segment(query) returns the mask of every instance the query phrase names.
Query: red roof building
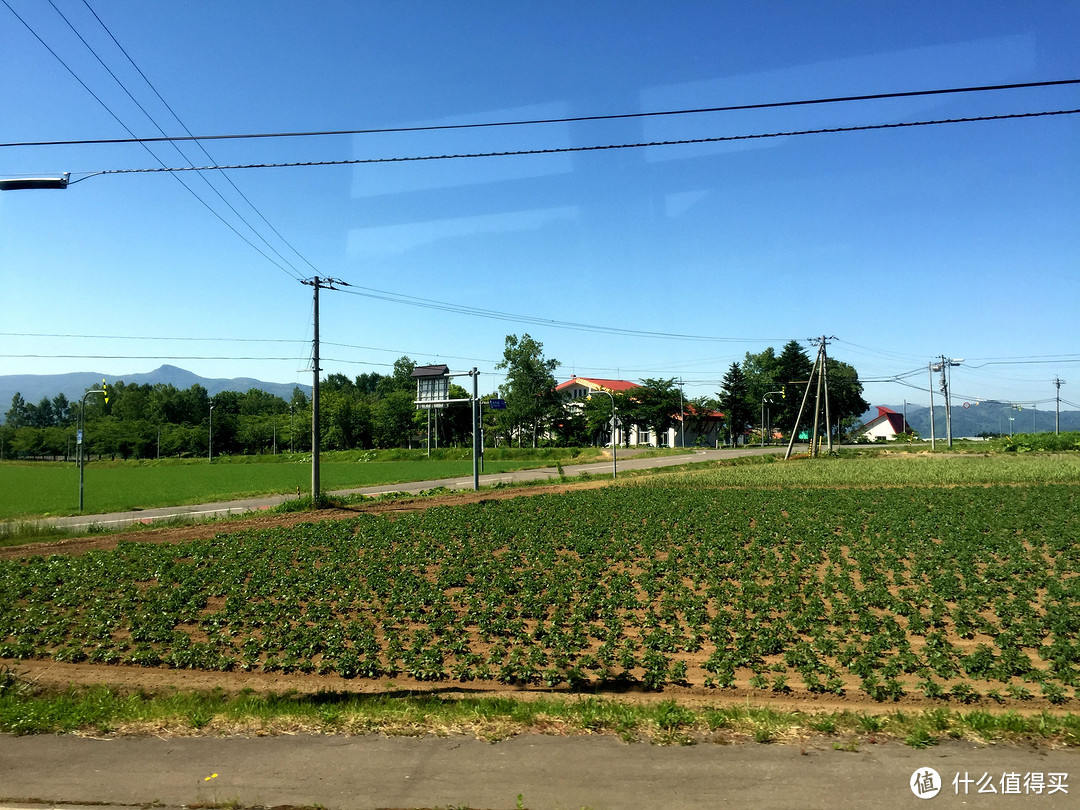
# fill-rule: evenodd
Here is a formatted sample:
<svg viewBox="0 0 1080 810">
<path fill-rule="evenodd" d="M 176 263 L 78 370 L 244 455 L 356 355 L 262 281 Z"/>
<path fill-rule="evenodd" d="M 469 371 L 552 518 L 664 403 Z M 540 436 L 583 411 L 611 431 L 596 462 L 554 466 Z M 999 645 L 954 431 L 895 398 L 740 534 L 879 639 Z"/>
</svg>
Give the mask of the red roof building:
<svg viewBox="0 0 1080 810">
<path fill-rule="evenodd" d="M 872 441 L 883 440 L 893 440 L 899 435 L 912 432 L 903 415 L 885 406 L 877 406 L 878 416 L 860 428 L 857 434 L 862 438 L 866 438 Z"/>
<path fill-rule="evenodd" d="M 641 386 L 631 381 L 610 379 L 592 378 L 584 378 L 576 376 L 569 380 L 556 386 L 556 391 L 568 399 L 582 399 L 595 392 L 602 391 L 617 393 L 634 389 Z"/>
</svg>

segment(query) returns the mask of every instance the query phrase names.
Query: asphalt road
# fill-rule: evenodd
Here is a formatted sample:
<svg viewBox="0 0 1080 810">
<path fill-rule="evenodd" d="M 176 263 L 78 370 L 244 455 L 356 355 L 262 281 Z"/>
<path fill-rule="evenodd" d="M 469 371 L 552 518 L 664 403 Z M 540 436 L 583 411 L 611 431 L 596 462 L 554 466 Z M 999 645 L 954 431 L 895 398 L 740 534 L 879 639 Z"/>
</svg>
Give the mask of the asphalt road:
<svg viewBox="0 0 1080 810">
<path fill-rule="evenodd" d="M 291 495 L 276 495 L 204 504 L 153 508 L 135 511 L 55 517 L 25 522 L 39 525 L 70 529 L 83 529 L 91 527 L 118 528 L 138 523 L 150 524 L 156 521 L 179 518 L 199 519 L 244 513 L 271 508 L 295 497 Z M 783 453 L 784 447 L 746 447 L 735 449 L 697 449 L 685 455 L 644 458 L 636 457 L 633 450 L 620 452 L 617 462 L 618 470 L 670 467 L 695 462 L 752 455 Z M 453 489 L 472 489 L 472 475 L 449 479 L 441 479 L 332 491 L 329 495 L 346 495 L 361 494 L 371 496 L 393 492 L 413 494 L 438 487 Z M 481 487 L 504 483 L 546 480 L 556 481 L 560 477 L 555 467 L 480 475 Z M 576 476 L 586 472 L 596 476 L 612 475 L 612 461 L 564 465 L 565 476 Z"/>
<path fill-rule="evenodd" d="M 839 750 L 828 739 L 800 745 L 768 744 L 658 746 L 597 736 L 559 737 L 529 734 L 494 744 L 463 737 L 314 736 L 173 738 L 133 737 L 90 739 L 71 736 L 0 737 L 0 807 L 54 807 L 67 805 L 248 807 L 317 806 L 332 810 L 367 810 L 377 808 L 585 808 L 806 808 L 907 808 L 918 807 L 1055 808 L 1076 807 L 1080 801 L 1080 754 L 1072 750 L 1040 751 L 1018 746 L 981 746 L 953 741 L 920 751 L 895 743 L 861 743 L 855 752 Z M 910 782 L 919 773 L 915 788 L 925 790 L 927 767 L 937 771 L 938 796 L 925 800 L 915 793 Z"/>
</svg>

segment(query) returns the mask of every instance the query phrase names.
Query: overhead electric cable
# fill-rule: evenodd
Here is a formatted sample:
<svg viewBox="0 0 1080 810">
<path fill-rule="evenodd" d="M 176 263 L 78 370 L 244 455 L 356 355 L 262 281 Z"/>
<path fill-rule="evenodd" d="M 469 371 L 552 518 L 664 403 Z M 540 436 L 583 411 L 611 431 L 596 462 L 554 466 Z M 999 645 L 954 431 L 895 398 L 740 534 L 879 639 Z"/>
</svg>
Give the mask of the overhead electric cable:
<svg viewBox="0 0 1080 810">
<path fill-rule="evenodd" d="M 113 335 L 37 333 L 19 332 L 0 332 L 0 336 L 8 337 L 61 338 L 66 339 L 97 340 L 163 341 L 174 342 L 186 341 L 211 342 L 283 343 L 298 344 L 305 343 L 301 340 L 258 338 L 174 336 L 161 337 L 157 336 Z"/>
<path fill-rule="evenodd" d="M 93 98 L 105 109 L 114 120 L 138 142 L 140 141 L 134 133 L 120 118 L 86 83 L 34 29 L 29 23 L 12 8 L 8 0 L 0 0 L 30 33 Z M 174 174 L 179 183 L 218 219 L 257 252 L 284 272 L 298 279 L 300 274 L 294 269 L 289 270 L 277 263 L 231 224 L 179 176 Z M 168 171 L 165 163 L 144 143 L 139 143 L 161 166 L 160 171 Z M 87 46 L 100 62 L 100 58 L 87 43 Z M 68 23 L 77 36 L 86 44 L 76 30 Z M 61 18 L 68 22 L 61 13 Z"/>
<path fill-rule="evenodd" d="M 966 123 L 1024 119 L 1079 114 L 1080 109 L 1061 110 L 917 121 L 774 132 L 768 133 L 667 140 L 572 147 L 557 147 L 503 151 L 433 155 L 264 163 L 213 165 L 198 167 L 178 167 L 110 169 L 83 173 L 82 177 L 70 181 L 69 185 L 95 176 L 117 174 L 253 169 L 356 165 L 502 157 L 574 153 L 753 140 L 812 135 L 845 133 Z"/>
<path fill-rule="evenodd" d="M 147 143 L 167 141 L 187 141 L 291 138 L 421 132 L 507 127 L 691 115 L 710 113 L 744 111 L 865 101 L 923 97 L 951 94 L 976 93 L 1018 89 L 1027 89 L 1080 84 L 1080 78 L 1047 81 L 920 90 L 783 101 L 657 111 L 469 123 L 335 130 L 204 135 L 170 136 L 157 138 L 103 139 L 81 139 L 0 143 L 0 147 L 7 147 Z"/>
<path fill-rule="evenodd" d="M 209 160 L 214 160 L 202 143 L 193 136 L 190 129 L 166 100 L 118 40 L 87 0 L 82 0 L 85 6 L 150 89 L 192 140 Z M 278 238 L 302 261 L 318 273 L 317 268 L 287 239 L 273 226 L 262 212 L 236 184 L 226 172 L 220 171 L 221 175 L 249 207 Z M 292 266 L 244 217 L 240 215 L 232 205 L 214 188 L 218 195 L 241 220 L 281 259 Z M 158 126 L 164 136 L 164 131 Z"/>
<path fill-rule="evenodd" d="M 550 319 L 454 304 L 353 285 L 342 291 L 349 294 L 413 306 L 499 320 L 570 329 L 574 330 L 639 337 L 714 342 L 747 343 L 756 343 L 780 340 L 782 338 L 737 338 L 695 335 L 630 329 L 621 327 L 609 327 Z"/>
<path fill-rule="evenodd" d="M 47 0 L 54 10 L 129 98 L 164 137 L 164 129 L 121 80 L 97 52 L 56 5 L 54 0 Z M 200 173 L 200 177 L 203 181 L 247 228 L 272 252 L 283 262 L 291 268 L 296 276 L 301 275 L 291 263 L 250 223 L 206 176 Z M 187 128 L 126 51 L 85 0 L 84 4 L 146 83 L 182 127 L 191 134 Z M 221 176 L 225 178 L 257 214 L 261 215 L 250 202 L 235 185 L 224 171 L 220 171 Z M 172 146 L 183 159 L 193 166 L 193 162 L 179 147 L 176 143 L 172 142 Z M 203 146 L 196 142 L 208 160 L 214 160 Z"/>
<path fill-rule="evenodd" d="M 175 356 L 153 355 L 111 355 L 89 354 L 0 354 L 0 358 L 9 359 L 81 359 L 104 360 L 150 360 L 161 361 L 165 360 L 174 361 L 205 360 L 230 361 L 294 361 L 296 356 L 282 357 L 235 356 Z"/>
</svg>

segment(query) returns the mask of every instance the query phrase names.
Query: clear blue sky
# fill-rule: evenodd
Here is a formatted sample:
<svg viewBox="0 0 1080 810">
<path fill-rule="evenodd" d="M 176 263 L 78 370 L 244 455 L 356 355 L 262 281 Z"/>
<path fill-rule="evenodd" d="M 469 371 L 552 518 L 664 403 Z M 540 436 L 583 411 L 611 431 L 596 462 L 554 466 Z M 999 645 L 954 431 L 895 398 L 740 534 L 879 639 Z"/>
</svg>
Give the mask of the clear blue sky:
<svg viewBox="0 0 1080 810">
<path fill-rule="evenodd" d="M 689 395 L 713 394 L 731 362 L 791 339 L 836 335 L 830 354 L 855 366 L 865 381 L 922 371 L 902 382 L 867 382 L 865 396 L 873 404 L 928 403 L 926 364 L 939 354 L 966 360 L 953 371 L 953 391 L 963 399 L 1050 400 L 1058 376 L 1063 397 L 1080 403 L 1080 115 L 681 146 L 372 165 L 233 170 L 228 175 L 257 211 L 217 172 L 180 176 L 207 204 L 274 261 L 264 258 L 168 173 L 93 176 L 63 191 L 0 192 L 0 374 L 94 371 L 123 375 L 171 363 L 207 376 L 309 382 L 312 294 L 296 277 L 334 276 L 359 287 L 547 320 L 726 340 L 671 339 L 499 320 L 328 290 L 321 293 L 323 373 L 387 372 L 396 357 L 481 369 L 482 390 L 495 389 L 505 334 L 530 332 L 561 365 L 559 376 L 682 377 Z M 198 135 L 377 128 L 616 114 L 942 88 L 1080 78 L 1080 4 L 1057 2 L 888 3 L 552 2 L 147 2 L 54 0 L 57 7 L 170 136 L 185 133 L 91 13 L 91 7 L 190 131 Z M 1080 85 L 1064 87 L 685 116 L 414 133 L 204 142 L 205 150 L 131 144 L 0 148 L 0 177 L 165 166 L 359 159 L 628 143 L 1080 108 Z M 124 137 L 129 133 L 16 18 L 13 9 L 136 136 L 160 134 L 50 5 L 36 0 L 7 0 L 0 7 L 0 142 Z M 254 236 L 201 177 L 213 184 L 262 236 Z"/>
</svg>

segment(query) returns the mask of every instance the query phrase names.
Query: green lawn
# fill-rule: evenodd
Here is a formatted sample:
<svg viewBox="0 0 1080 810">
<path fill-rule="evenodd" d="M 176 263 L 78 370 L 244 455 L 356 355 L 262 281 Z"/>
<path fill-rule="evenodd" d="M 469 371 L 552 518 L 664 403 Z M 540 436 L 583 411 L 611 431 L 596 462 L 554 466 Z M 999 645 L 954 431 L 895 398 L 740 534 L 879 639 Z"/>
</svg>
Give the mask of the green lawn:
<svg viewBox="0 0 1080 810">
<path fill-rule="evenodd" d="M 205 463 L 145 462 L 89 463 L 84 470 L 84 512 L 91 514 L 132 509 L 220 501 L 255 495 L 300 492 L 310 494 L 311 471 L 310 458 L 297 457 L 293 462 L 255 463 Z M 69 462 L 0 463 L 0 519 L 15 519 L 43 515 L 64 515 L 78 512 L 79 477 L 77 467 Z M 393 461 L 325 460 L 320 464 L 322 489 L 328 491 L 339 489 L 472 475 L 472 459 L 432 460 Z M 555 462 L 546 460 L 487 460 L 484 472 L 497 472 L 550 465 Z"/>
</svg>

